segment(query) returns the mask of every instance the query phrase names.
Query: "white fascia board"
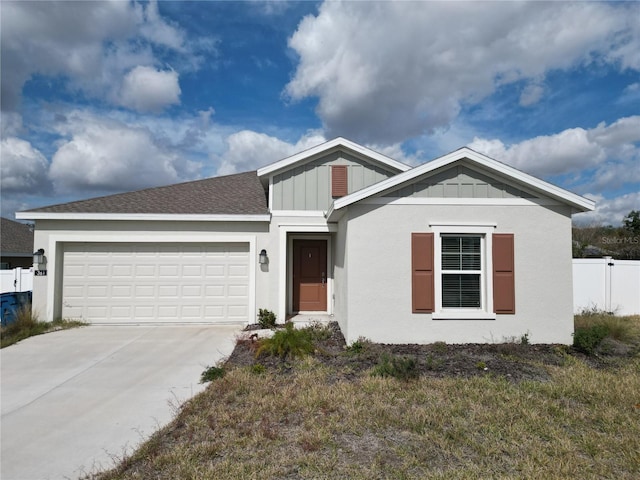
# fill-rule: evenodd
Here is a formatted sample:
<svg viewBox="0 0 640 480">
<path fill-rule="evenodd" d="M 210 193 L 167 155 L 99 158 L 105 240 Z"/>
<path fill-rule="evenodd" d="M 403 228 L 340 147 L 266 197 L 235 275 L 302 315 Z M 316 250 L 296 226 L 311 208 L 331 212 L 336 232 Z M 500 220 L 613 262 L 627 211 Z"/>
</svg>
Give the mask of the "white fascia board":
<svg viewBox="0 0 640 480">
<path fill-rule="evenodd" d="M 321 155 L 341 146 L 386 166 L 403 172 L 409 170 L 411 167 L 379 153 L 350 141 L 341 137 L 338 137 L 334 139 L 296 154 L 261 168 L 257 170 L 257 176 L 262 177 L 274 173 L 302 161 L 307 161 L 313 157 Z"/>
<path fill-rule="evenodd" d="M 387 190 L 391 189 L 411 180 L 460 160 L 466 159 L 485 168 L 485 169 L 499 173 L 544 194 L 560 200 L 582 211 L 595 210 L 595 202 L 527 174 L 465 147 L 448 154 L 365 188 L 334 201 L 334 209 L 337 210 Z"/>
<path fill-rule="evenodd" d="M 306 217 L 310 218 L 317 217 L 325 217 L 325 211 L 315 210 L 272 210 L 270 214 L 274 217 Z"/>
<path fill-rule="evenodd" d="M 74 213 L 66 212 L 62 213 L 46 212 L 17 212 L 15 218 L 25 220 L 106 220 L 129 221 L 198 221 L 221 222 L 269 222 L 271 218 L 270 214 L 242 215 L 210 214 L 132 214 L 110 213 Z"/>
</svg>

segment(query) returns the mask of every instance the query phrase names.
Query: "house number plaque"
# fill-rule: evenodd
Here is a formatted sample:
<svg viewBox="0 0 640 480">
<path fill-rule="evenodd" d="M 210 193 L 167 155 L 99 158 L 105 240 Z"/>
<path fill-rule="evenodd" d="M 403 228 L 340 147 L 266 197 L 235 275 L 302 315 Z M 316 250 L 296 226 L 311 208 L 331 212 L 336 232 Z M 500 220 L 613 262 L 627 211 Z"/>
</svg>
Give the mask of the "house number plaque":
<svg viewBox="0 0 640 480">
<path fill-rule="evenodd" d="M 35 270 L 34 273 L 35 276 L 47 276 L 47 270 Z"/>
</svg>

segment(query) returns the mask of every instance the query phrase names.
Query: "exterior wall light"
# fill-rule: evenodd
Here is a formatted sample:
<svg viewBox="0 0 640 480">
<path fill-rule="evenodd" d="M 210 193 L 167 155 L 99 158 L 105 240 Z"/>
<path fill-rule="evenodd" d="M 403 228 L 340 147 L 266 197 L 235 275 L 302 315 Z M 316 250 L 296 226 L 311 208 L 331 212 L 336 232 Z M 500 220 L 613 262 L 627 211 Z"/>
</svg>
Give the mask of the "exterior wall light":
<svg viewBox="0 0 640 480">
<path fill-rule="evenodd" d="M 268 262 L 268 260 L 267 251 L 264 249 L 263 248 L 259 254 L 259 264 L 267 264 Z"/>
<path fill-rule="evenodd" d="M 43 248 L 39 248 L 36 252 L 33 253 L 33 263 L 36 264 L 40 265 L 45 263 L 44 258 L 44 254 L 45 252 Z"/>
</svg>

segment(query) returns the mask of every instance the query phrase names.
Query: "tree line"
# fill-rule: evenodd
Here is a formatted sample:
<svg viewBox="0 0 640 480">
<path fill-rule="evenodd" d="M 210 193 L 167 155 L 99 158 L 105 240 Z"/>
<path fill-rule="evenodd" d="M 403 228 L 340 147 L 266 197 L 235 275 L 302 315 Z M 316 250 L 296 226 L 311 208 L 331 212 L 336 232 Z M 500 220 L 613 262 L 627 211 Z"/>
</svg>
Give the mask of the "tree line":
<svg viewBox="0 0 640 480">
<path fill-rule="evenodd" d="M 572 227 L 573 248 L 573 258 L 580 258 L 609 256 L 621 260 L 640 260 L 640 210 L 633 210 L 623 218 L 621 227 L 604 226 Z"/>
</svg>

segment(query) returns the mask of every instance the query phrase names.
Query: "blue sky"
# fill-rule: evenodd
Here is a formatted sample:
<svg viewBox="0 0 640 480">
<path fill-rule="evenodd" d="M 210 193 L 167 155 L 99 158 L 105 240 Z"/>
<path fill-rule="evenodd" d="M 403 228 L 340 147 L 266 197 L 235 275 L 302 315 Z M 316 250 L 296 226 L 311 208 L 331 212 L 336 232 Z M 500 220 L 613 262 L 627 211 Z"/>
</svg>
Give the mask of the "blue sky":
<svg viewBox="0 0 640 480">
<path fill-rule="evenodd" d="M 13 218 L 15 211 L 90 197 L 255 169 L 340 135 L 414 166 L 466 145 L 503 162 L 597 201 L 597 211 L 573 217 L 579 224 L 618 224 L 631 209 L 640 210 L 640 3 L 556 2 L 163 2 L 1 2 L 2 91 L 1 146 L 2 216 Z"/>
</svg>

